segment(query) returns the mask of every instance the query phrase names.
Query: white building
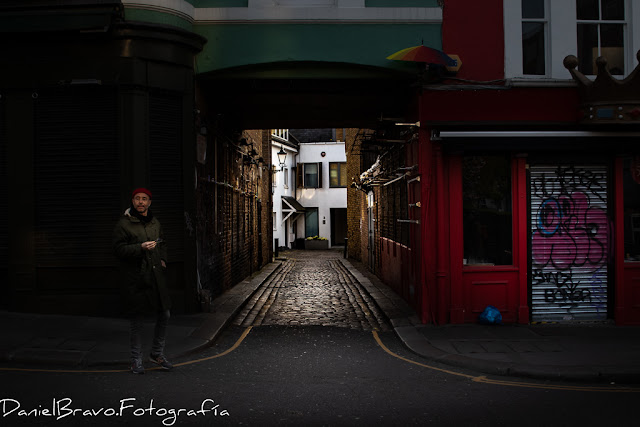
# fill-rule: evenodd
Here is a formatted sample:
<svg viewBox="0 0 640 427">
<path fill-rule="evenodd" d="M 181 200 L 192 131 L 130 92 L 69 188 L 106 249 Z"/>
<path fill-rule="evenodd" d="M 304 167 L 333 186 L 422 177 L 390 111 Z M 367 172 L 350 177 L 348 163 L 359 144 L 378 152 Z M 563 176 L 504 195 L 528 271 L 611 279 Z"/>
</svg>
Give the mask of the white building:
<svg viewBox="0 0 640 427">
<path fill-rule="evenodd" d="M 304 218 L 304 210 L 295 197 L 295 178 L 294 174 L 298 148 L 297 144 L 289 140 L 289 134 L 288 129 L 272 129 L 271 142 L 272 174 L 273 218 L 273 228 L 274 250 L 276 246 L 281 247 L 291 248 L 296 238 L 296 228 L 294 224 L 300 217 Z"/>
<path fill-rule="evenodd" d="M 297 222 L 297 235 L 307 237 L 317 236 L 327 238 L 329 242 L 329 247 L 343 246 L 347 235 L 347 187 L 349 183 L 347 178 L 345 145 L 344 141 L 332 141 L 328 142 L 301 142 L 297 160 L 296 179 L 297 193 L 297 200 L 305 209 L 305 220 Z"/>
<path fill-rule="evenodd" d="M 343 246 L 347 235 L 347 186 L 345 145 L 343 141 L 315 142 L 300 142 L 286 129 L 273 129 L 271 138 L 273 175 L 273 222 L 274 250 L 276 244 L 282 248 L 292 248 L 297 246 L 296 241 L 308 237 L 319 236 L 329 240 L 329 247 Z M 281 165 L 282 153 L 287 154 Z"/>
</svg>

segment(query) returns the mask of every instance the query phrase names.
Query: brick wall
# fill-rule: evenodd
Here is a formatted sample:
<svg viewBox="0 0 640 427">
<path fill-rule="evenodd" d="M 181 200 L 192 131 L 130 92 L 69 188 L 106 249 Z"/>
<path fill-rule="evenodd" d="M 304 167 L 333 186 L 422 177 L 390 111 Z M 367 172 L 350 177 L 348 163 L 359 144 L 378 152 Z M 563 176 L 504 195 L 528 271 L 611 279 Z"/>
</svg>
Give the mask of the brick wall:
<svg viewBox="0 0 640 427">
<path fill-rule="evenodd" d="M 200 135 L 198 140 L 197 185 L 197 232 L 198 270 L 202 307 L 206 312 L 210 300 L 257 271 L 272 260 L 271 199 L 271 175 L 268 170 L 271 160 L 269 130 L 241 130 L 227 129 L 219 123 L 208 124 L 203 117 L 197 125 L 198 129 L 206 128 L 206 135 Z M 252 161 L 248 153 L 252 148 L 256 152 Z M 244 148 L 240 143 L 244 139 L 250 145 Z M 262 167 L 256 160 L 263 158 Z"/>
<path fill-rule="evenodd" d="M 362 223 L 362 209 L 363 201 L 366 208 L 366 195 L 351 185 L 353 182 L 357 182 L 360 174 L 360 144 L 356 141 L 357 129 L 349 129 L 345 132 L 340 129 L 340 136 L 344 138 L 347 163 L 347 174 L 348 178 L 347 197 L 347 204 L 348 208 L 347 215 L 347 220 L 348 254 L 350 258 L 362 261 L 362 246 L 361 241 L 362 231 L 361 227 Z"/>
</svg>

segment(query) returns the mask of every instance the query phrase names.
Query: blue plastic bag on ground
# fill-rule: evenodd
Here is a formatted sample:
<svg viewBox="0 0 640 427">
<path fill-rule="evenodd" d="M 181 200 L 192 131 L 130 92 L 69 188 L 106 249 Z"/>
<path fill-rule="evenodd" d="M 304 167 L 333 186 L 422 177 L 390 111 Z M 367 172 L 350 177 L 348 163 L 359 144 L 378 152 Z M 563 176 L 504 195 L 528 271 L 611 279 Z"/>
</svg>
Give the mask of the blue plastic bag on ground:
<svg viewBox="0 0 640 427">
<path fill-rule="evenodd" d="M 489 305 L 485 309 L 479 316 L 478 320 L 480 324 L 484 324 L 493 325 L 502 323 L 502 315 L 496 307 Z"/>
</svg>

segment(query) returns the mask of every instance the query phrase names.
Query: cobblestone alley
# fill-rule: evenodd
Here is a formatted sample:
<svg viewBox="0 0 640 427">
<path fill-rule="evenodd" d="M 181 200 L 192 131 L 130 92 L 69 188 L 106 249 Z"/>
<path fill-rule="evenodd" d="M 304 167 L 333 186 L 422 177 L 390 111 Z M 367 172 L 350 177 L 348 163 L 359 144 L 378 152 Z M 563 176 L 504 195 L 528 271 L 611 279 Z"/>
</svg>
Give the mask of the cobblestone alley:
<svg viewBox="0 0 640 427">
<path fill-rule="evenodd" d="M 234 324 L 244 326 L 272 325 L 293 326 L 333 326 L 364 330 L 390 330 L 389 324 L 373 300 L 362 286 L 341 262 L 341 253 L 337 251 L 307 251 L 296 250 L 285 252 L 282 266 L 260 287 L 235 319 Z"/>
</svg>

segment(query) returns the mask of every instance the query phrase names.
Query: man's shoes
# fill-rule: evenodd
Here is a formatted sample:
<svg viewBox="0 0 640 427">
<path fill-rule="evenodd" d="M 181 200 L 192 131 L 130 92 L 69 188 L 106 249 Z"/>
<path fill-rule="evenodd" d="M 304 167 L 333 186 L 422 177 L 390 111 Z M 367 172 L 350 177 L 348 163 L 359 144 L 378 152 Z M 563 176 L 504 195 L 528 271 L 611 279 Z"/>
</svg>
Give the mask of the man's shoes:
<svg viewBox="0 0 640 427">
<path fill-rule="evenodd" d="M 169 370 L 173 369 L 173 365 L 168 361 L 164 355 L 160 355 L 154 356 L 155 355 L 150 355 L 150 361 L 151 361 L 159 366 L 163 369 L 165 370 Z"/>
<path fill-rule="evenodd" d="M 144 374 L 145 370 L 142 361 L 139 359 L 134 359 L 132 362 L 131 368 L 131 372 L 135 374 Z"/>
</svg>

